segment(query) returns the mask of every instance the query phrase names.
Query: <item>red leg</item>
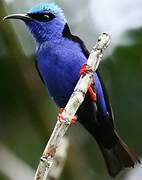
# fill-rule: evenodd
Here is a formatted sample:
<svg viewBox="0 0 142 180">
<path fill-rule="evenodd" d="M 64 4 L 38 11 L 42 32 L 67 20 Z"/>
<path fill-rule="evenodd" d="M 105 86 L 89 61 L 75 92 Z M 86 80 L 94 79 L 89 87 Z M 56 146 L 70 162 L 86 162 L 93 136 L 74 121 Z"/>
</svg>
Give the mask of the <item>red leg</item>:
<svg viewBox="0 0 142 180">
<path fill-rule="evenodd" d="M 95 102 L 97 97 L 96 98 L 96 94 L 93 89 L 93 83 L 94 85 L 93 81 L 88 88 L 88 91 L 90 95 L 92 100 Z M 87 72 L 92 70 L 88 67 L 87 68 L 87 64 L 83 64 L 80 70 L 80 75 L 84 75 L 82 76 L 86 75 Z"/>
<path fill-rule="evenodd" d="M 88 88 L 88 91 L 91 97 L 92 101 L 96 102 L 97 98 L 95 91 L 93 89 L 93 83 L 94 85 L 93 81 Z"/>
</svg>

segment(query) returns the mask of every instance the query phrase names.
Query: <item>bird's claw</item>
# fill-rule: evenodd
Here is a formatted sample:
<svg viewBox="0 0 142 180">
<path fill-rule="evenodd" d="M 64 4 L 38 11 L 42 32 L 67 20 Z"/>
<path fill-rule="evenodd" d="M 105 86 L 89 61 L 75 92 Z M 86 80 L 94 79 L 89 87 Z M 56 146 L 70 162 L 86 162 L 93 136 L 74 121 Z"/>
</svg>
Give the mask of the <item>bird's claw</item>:
<svg viewBox="0 0 142 180">
<path fill-rule="evenodd" d="M 83 64 L 80 70 L 80 75 L 81 75 L 85 76 L 87 73 L 91 71 L 92 73 L 92 68 L 87 65 L 88 64 Z"/>
<path fill-rule="evenodd" d="M 78 116 L 76 114 L 71 121 L 71 125 L 75 124 L 78 118 Z"/>
<path fill-rule="evenodd" d="M 89 85 L 88 90 L 89 93 L 91 97 L 92 101 L 96 102 L 97 97 L 95 91 L 93 89 L 94 82 L 92 81 L 93 82 Z M 84 75 L 83 76 L 87 74 L 89 72 L 93 70 L 86 64 L 83 64 L 80 70 L 80 75 Z"/>
<path fill-rule="evenodd" d="M 66 121 L 63 116 L 62 113 L 64 110 L 64 108 L 60 108 L 59 111 L 57 118 L 57 120 L 59 120 L 61 122 L 66 123 Z M 71 125 L 76 123 L 76 122 L 78 118 L 78 116 L 76 114 L 71 121 L 70 125 L 71 123 Z"/>
</svg>

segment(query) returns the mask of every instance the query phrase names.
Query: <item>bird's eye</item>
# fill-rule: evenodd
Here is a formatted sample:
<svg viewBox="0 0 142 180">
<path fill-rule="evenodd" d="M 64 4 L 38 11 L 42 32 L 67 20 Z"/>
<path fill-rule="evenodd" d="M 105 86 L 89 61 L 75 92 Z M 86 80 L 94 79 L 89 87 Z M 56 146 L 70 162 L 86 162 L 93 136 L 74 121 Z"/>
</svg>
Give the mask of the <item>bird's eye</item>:
<svg viewBox="0 0 142 180">
<path fill-rule="evenodd" d="M 50 21 L 54 18 L 55 18 L 55 15 L 51 14 L 53 13 L 48 13 L 46 14 L 27 14 L 33 19 L 41 22 L 45 22 Z"/>
<path fill-rule="evenodd" d="M 49 18 L 49 15 L 45 14 L 44 16 L 43 14 L 43 19 L 48 20 L 49 20 L 50 16 Z"/>
</svg>

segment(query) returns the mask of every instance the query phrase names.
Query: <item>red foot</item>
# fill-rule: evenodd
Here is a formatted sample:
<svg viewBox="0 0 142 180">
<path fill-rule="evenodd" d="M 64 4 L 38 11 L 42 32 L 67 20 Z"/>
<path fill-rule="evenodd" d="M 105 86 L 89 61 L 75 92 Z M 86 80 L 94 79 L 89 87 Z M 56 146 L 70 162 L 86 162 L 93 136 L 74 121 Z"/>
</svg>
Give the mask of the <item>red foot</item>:
<svg viewBox="0 0 142 180">
<path fill-rule="evenodd" d="M 92 101 L 96 102 L 97 98 L 95 91 L 93 89 L 93 85 L 94 83 L 93 82 L 89 85 L 88 90 L 88 91 L 91 97 Z"/>
<path fill-rule="evenodd" d="M 86 65 L 88 64 L 83 64 L 80 70 L 80 75 L 84 75 L 82 76 L 86 75 L 89 71 L 91 71 L 93 70 Z M 88 88 L 88 90 L 92 100 L 95 102 L 96 100 L 96 94 L 93 89 L 93 83 L 94 85 L 93 81 Z"/>
<path fill-rule="evenodd" d="M 78 116 L 76 114 L 71 121 L 71 125 L 75 124 L 78 118 Z"/>
<path fill-rule="evenodd" d="M 88 72 L 92 72 L 92 70 L 87 64 L 83 64 L 80 70 L 80 75 L 84 75 L 83 76 L 87 74 Z"/>
<path fill-rule="evenodd" d="M 65 123 L 65 121 L 62 115 L 62 113 L 64 110 L 64 108 L 60 108 L 59 111 L 58 115 L 57 116 L 57 121 L 58 119 L 61 123 L 61 121 Z"/>
<path fill-rule="evenodd" d="M 87 71 L 87 67 L 86 66 L 88 65 L 84 64 L 83 64 L 80 70 L 80 75 L 86 75 Z"/>
<path fill-rule="evenodd" d="M 66 122 L 63 117 L 62 114 L 62 113 L 64 110 L 64 108 L 60 108 L 59 111 L 59 115 L 58 113 L 57 120 L 59 120 L 61 122 L 67 123 Z M 78 118 L 78 116 L 76 114 L 71 121 L 71 125 L 76 123 L 76 122 Z"/>
<path fill-rule="evenodd" d="M 59 113 L 62 113 L 64 110 L 64 108 L 59 108 Z"/>
</svg>

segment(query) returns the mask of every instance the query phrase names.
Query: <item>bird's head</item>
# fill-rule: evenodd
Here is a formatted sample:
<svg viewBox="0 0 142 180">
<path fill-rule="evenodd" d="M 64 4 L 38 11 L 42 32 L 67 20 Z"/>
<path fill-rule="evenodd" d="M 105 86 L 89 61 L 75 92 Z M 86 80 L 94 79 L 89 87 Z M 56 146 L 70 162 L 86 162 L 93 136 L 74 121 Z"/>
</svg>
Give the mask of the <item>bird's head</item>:
<svg viewBox="0 0 142 180">
<path fill-rule="evenodd" d="M 66 20 L 63 13 L 62 9 L 53 3 L 39 3 L 32 8 L 25 14 L 14 14 L 4 17 L 4 20 L 9 19 L 19 19 L 23 21 L 24 21 L 31 33 L 33 35 L 37 42 L 41 43 L 49 40 L 57 39 L 62 36 L 62 32 L 66 23 Z"/>
</svg>

